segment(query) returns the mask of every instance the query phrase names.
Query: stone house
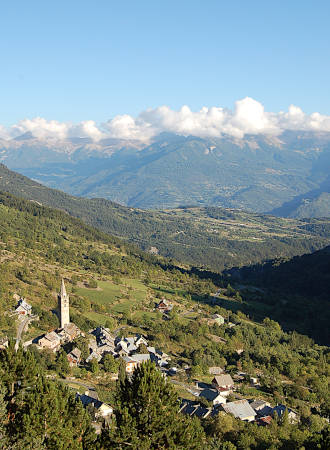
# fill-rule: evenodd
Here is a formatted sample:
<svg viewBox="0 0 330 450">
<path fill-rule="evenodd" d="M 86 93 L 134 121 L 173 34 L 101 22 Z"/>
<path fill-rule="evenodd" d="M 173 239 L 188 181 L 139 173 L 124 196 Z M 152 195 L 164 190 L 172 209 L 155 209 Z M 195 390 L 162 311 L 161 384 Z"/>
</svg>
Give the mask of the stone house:
<svg viewBox="0 0 330 450">
<path fill-rule="evenodd" d="M 80 400 L 85 408 L 89 405 L 93 406 L 96 411 L 96 415 L 95 413 L 96 418 L 101 418 L 105 419 L 113 414 L 113 408 L 109 405 L 89 395 L 85 394 L 81 394 L 77 393 L 76 398 Z"/>
<path fill-rule="evenodd" d="M 234 382 L 232 378 L 229 374 L 221 374 L 223 375 L 218 375 L 213 378 L 212 382 L 212 386 L 216 389 L 217 389 L 219 393 L 223 396 L 227 396 L 231 393 L 232 393 L 234 386 Z"/>
<path fill-rule="evenodd" d="M 69 362 L 70 367 L 76 366 L 80 363 L 81 359 L 81 352 L 78 348 L 74 348 L 67 356 L 67 358 Z"/>
<path fill-rule="evenodd" d="M 173 305 L 167 300 L 164 298 L 162 298 L 160 302 L 156 305 L 156 309 L 160 311 L 161 312 L 166 313 L 172 310 L 173 309 Z"/>
<path fill-rule="evenodd" d="M 243 399 L 245 400 L 240 400 L 220 405 L 222 409 L 227 413 L 234 415 L 234 417 L 239 419 L 243 421 L 246 421 L 251 422 L 255 420 L 256 413 L 250 405 L 247 400 Z"/>
<path fill-rule="evenodd" d="M 199 396 L 204 398 L 210 402 L 211 402 L 213 406 L 215 406 L 226 403 L 227 400 L 226 400 L 225 396 L 223 396 L 215 389 L 204 389 L 200 392 Z"/>
<path fill-rule="evenodd" d="M 32 306 L 28 304 L 25 300 L 21 298 L 18 302 L 18 304 L 14 312 L 20 315 L 31 315 L 32 311 Z"/>
</svg>

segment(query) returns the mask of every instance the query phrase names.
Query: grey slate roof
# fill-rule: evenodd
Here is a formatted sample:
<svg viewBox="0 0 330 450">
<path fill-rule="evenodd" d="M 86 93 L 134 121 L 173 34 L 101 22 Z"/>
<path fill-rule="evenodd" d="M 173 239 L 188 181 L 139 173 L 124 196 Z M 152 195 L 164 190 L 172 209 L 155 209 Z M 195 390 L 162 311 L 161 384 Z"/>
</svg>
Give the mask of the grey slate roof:
<svg viewBox="0 0 330 450">
<path fill-rule="evenodd" d="M 80 359 L 81 355 L 81 350 L 76 347 L 76 348 L 73 349 L 69 354 L 78 359 Z"/>
<path fill-rule="evenodd" d="M 205 389 L 200 392 L 199 396 L 203 397 L 210 401 L 214 401 L 216 398 L 220 396 L 219 392 L 215 390 L 209 389 Z"/>
<path fill-rule="evenodd" d="M 214 377 L 215 381 L 216 381 L 217 385 L 221 387 L 221 386 L 234 385 L 234 383 L 232 377 L 228 374 L 221 374 L 223 375 L 218 375 Z"/>
<path fill-rule="evenodd" d="M 225 371 L 222 368 L 217 366 L 212 366 L 214 367 L 209 367 L 209 373 L 215 375 L 219 375 L 223 373 Z"/>
<path fill-rule="evenodd" d="M 226 404 L 223 404 L 222 407 L 226 413 L 230 413 L 234 415 L 234 417 L 238 418 L 242 420 L 252 416 L 254 417 L 256 416 L 256 412 L 255 412 L 247 401 L 248 400 L 237 400 L 239 401 L 230 402 Z"/>
<path fill-rule="evenodd" d="M 273 409 L 268 402 L 261 400 L 255 400 L 254 402 L 250 403 L 250 406 L 255 410 L 258 415 L 258 416 L 262 416 L 271 415 L 273 410 Z"/>
<path fill-rule="evenodd" d="M 149 360 L 150 360 L 150 354 L 135 354 L 131 356 L 131 360 L 139 362 L 143 362 Z"/>
<path fill-rule="evenodd" d="M 27 311 L 30 311 L 32 308 L 33 307 L 24 300 L 26 299 L 21 298 L 18 303 L 18 305 L 16 309 L 18 309 L 20 307 Z"/>
</svg>

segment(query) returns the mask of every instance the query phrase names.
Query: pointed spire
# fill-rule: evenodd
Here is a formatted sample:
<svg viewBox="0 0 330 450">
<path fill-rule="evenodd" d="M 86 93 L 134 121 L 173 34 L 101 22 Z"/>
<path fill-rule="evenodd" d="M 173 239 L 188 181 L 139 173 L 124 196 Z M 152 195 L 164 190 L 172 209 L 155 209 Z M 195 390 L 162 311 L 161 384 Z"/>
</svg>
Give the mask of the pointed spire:
<svg viewBox="0 0 330 450">
<path fill-rule="evenodd" d="M 67 295 L 65 286 L 63 277 L 61 283 L 60 295 L 61 297 L 65 297 Z"/>
</svg>

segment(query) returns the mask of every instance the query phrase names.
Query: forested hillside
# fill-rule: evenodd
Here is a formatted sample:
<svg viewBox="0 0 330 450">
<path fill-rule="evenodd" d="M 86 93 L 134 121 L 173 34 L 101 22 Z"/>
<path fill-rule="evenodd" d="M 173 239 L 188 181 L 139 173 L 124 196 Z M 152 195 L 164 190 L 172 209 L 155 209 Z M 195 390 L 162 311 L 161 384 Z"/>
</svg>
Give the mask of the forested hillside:
<svg viewBox="0 0 330 450">
<path fill-rule="evenodd" d="M 51 209 L 5 194 L 0 195 L 1 320 L 0 325 L 1 335 L 16 336 L 16 322 L 11 314 L 16 302 L 13 294 L 26 297 L 40 320 L 33 321 L 22 340 L 27 341 L 58 326 L 57 316 L 52 312 L 56 306 L 56 295 L 61 278 L 65 278 L 70 296 L 71 320 L 86 332 L 101 323 L 114 332 L 137 333 L 145 335 L 151 343 L 171 356 L 171 364 L 181 369 L 180 374 L 165 385 L 164 378 L 151 367 L 138 371 L 132 383 L 116 384 L 111 378 L 112 367 L 104 361 L 79 367 L 72 372 L 80 382 L 94 385 L 101 399 L 115 405 L 116 420 L 97 438 L 90 426 L 90 418 L 76 401 L 68 389 L 57 383 L 72 373 L 63 359 L 63 351 L 56 354 L 38 350 L 31 344 L 25 352 L 14 353 L 13 344 L 0 352 L 1 409 L 0 434 L 4 448 L 58 448 L 59 437 L 65 449 L 114 448 L 140 448 L 141 441 L 146 448 L 158 448 L 170 435 L 174 447 L 191 448 L 245 448 L 253 441 L 253 448 L 296 448 L 303 445 L 307 448 L 325 448 L 327 438 L 326 419 L 329 415 L 328 392 L 329 370 L 328 349 L 295 332 L 284 332 L 279 324 L 268 318 L 255 322 L 250 302 L 239 285 L 231 286 L 217 274 L 171 267 L 165 259 L 150 255 L 90 227 L 60 211 Z M 222 366 L 233 376 L 242 371 L 260 379 L 260 389 L 253 388 L 248 381 L 237 382 L 236 398 L 262 398 L 274 404 L 283 403 L 296 410 L 300 418 L 299 424 L 290 424 L 286 419 L 275 421 L 269 429 L 221 414 L 203 421 L 182 416 L 179 410 L 178 396 L 191 398 L 195 378 L 210 382 L 210 366 Z M 166 319 L 153 306 L 163 295 L 175 306 Z M 135 408 L 145 407 L 150 398 L 150 424 L 144 423 L 144 415 L 135 413 Z M 227 318 L 222 327 L 210 322 L 211 315 L 216 312 Z M 171 414 L 158 416 L 160 405 L 167 405 Z M 149 427 L 147 436 L 140 428 Z M 58 423 L 62 431 L 58 435 Z M 140 403 L 136 402 L 136 391 Z"/>
<path fill-rule="evenodd" d="M 44 205 L 60 209 L 103 231 L 135 243 L 145 250 L 153 250 L 164 256 L 192 265 L 208 267 L 219 272 L 226 268 L 253 264 L 277 257 L 289 257 L 314 251 L 328 245 L 330 241 L 330 219 L 309 219 L 303 220 L 278 218 L 240 211 L 213 207 L 199 208 L 189 207 L 163 211 L 147 211 L 125 207 L 103 199 L 88 199 L 73 197 L 62 192 L 45 187 L 0 165 L 0 189 L 30 200 L 34 200 Z"/>
<path fill-rule="evenodd" d="M 261 264 L 245 267 L 240 269 L 234 268 L 226 272 L 230 280 L 240 285 L 256 286 L 256 288 L 246 288 L 246 297 L 259 308 L 272 309 L 274 318 L 283 324 L 295 321 L 298 328 L 327 344 L 330 344 L 330 331 L 328 326 L 330 318 L 330 298 L 329 294 L 330 282 L 330 246 L 310 254 L 295 257 L 291 259 L 277 259 Z"/>
</svg>

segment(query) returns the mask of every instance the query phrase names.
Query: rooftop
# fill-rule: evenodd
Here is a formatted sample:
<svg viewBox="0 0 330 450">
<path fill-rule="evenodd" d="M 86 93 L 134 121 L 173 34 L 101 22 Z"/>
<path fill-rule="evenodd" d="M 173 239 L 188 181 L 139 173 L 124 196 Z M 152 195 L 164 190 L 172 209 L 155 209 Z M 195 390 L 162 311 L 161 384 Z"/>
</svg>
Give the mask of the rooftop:
<svg viewBox="0 0 330 450">
<path fill-rule="evenodd" d="M 218 386 L 222 387 L 223 386 L 234 385 L 234 382 L 232 378 L 229 374 L 221 374 L 223 375 L 218 375 L 214 377 L 214 379 Z"/>
<path fill-rule="evenodd" d="M 250 405 L 247 400 L 237 400 L 239 401 L 230 402 L 226 404 L 223 404 L 222 407 L 226 413 L 230 413 L 234 415 L 235 417 L 240 419 L 243 420 L 250 417 L 255 417 L 256 415 L 255 411 L 254 411 Z"/>
</svg>

